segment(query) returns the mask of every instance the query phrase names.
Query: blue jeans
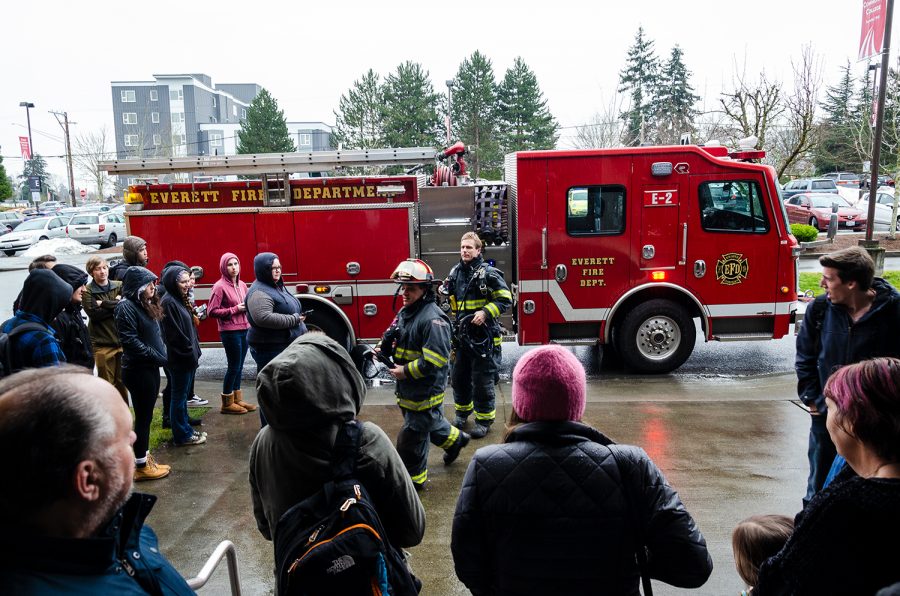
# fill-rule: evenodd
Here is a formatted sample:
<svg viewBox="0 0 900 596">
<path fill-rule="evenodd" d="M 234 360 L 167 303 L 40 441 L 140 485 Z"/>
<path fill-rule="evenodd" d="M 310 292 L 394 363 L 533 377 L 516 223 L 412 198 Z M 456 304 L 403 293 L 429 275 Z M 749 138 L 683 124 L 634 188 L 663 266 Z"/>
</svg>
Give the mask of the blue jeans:
<svg viewBox="0 0 900 596">
<path fill-rule="evenodd" d="M 170 417 L 174 441 L 179 444 L 187 442 L 193 434 L 193 430 L 188 421 L 187 402 L 189 389 L 192 387 L 196 369 L 179 370 L 170 368 L 171 382 L 171 394 Z"/>
<path fill-rule="evenodd" d="M 247 334 L 247 330 L 236 330 L 234 331 L 222 331 L 220 335 L 223 346 L 225 350 L 227 361 L 227 369 L 223 381 L 223 394 L 229 394 L 236 390 L 241 389 L 241 379 L 245 360 L 248 349 Z"/>
<path fill-rule="evenodd" d="M 804 508 L 817 491 L 822 489 L 836 455 L 836 449 L 826 428 L 826 413 L 818 415 L 811 415 L 811 422 L 808 447 L 808 455 L 810 470 L 806 495 L 803 501 Z"/>
<path fill-rule="evenodd" d="M 257 375 L 267 364 L 281 353 L 287 346 L 280 346 L 274 347 L 257 348 L 250 346 L 249 351 L 257 366 Z M 267 426 L 267 421 L 262 407 L 258 408 L 261 423 L 261 427 Z"/>
</svg>

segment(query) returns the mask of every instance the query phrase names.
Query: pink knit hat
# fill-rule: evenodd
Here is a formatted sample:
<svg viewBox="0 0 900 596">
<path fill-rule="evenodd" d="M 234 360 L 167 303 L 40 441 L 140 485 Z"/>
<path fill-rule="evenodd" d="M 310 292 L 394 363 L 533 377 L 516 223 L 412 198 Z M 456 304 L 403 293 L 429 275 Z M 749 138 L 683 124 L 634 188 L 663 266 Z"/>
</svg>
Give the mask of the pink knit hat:
<svg viewBox="0 0 900 596">
<path fill-rule="evenodd" d="M 537 421 L 580 421 L 585 409 L 586 375 L 582 366 L 575 356 L 567 349 L 557 345 L 548 345 L 534 349 L 521 358 L 515 367 L 512 377 L 512 401 L 514 409 L 519 418 L 526 422 Z"/>
</svg>

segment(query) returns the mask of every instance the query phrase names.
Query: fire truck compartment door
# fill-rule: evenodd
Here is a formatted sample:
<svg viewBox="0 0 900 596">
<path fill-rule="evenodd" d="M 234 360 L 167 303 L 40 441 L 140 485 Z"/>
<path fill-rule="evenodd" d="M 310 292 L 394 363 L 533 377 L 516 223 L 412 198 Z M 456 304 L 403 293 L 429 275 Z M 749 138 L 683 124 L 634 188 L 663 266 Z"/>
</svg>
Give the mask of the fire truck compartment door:
<svg viewBox="0 0 900 596">
<path fill-rule="evenodd" d="M 662 184 L 650 185 L 642 187 L 642 196 L 636 198 L 641 203 L 640 242 L 640 270 L 635 274 L 642 275 L 641 271 L 652 270 L 665 272 L 667 281 L 677 281 L 672 278 L 678 278 L 674 271 L 678 263 L 681 241 L 684 232 L 679 224 L 679 215 L 681 194 L 678 183 L 671 182 Z"/>
<path fill-rule="evenodd" d="M 687 261 L 685 285 L 707 309 L 710 317 L 711 329 L 707 330 L 709 338 L 727 339 L 765 337 L 773 332 L 777 308 L 779 240 L 773 198 L 768 196 L 762 175 L 755 172 L 737 171 L 732 173 L 690 176 L 690 199 L 683 201 L 688 208 L 688 224 Z"/>
</svg>

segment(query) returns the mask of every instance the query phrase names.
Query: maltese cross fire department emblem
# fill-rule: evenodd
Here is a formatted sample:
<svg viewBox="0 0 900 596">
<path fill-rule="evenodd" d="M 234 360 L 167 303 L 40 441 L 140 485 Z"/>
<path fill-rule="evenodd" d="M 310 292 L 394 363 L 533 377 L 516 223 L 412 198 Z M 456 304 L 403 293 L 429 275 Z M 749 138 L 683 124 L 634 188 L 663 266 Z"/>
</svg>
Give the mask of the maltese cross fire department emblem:
<svg viewBox="0 0 900 596">
<path fill-rule="evenodd" d="M 716 280 L 725 285 L 733 285 L 740 284 L 742 280 L 747 278 L 749 266 L 748 261 L 741 253 L 726 253 L 721 256 L 716 265 Z"/>
</svg>

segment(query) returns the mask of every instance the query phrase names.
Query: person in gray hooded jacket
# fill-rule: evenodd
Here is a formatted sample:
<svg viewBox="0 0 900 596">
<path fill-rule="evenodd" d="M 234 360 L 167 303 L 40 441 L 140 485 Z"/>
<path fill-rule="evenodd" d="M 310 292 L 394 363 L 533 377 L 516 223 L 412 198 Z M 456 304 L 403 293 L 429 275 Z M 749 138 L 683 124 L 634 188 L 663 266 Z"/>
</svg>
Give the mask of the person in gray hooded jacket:
<svg viewBox="0 0 900 596">
<path fill-rule="evenodd" d="M 316 493 L 331 477 L 330 459 L 338 429 L 343 422 L 354 419 L 360 410 L 366 391 L 364 382 L 347 352 L 335 341 L 320 333 L 301 336 L 259 372 L 257 383 L 257 398 L 269 424 L 260 430 L 251 447 L 249 476 L 254 513 L 260 534 L 272 541 L 278 520 L 292 506 Z M 375 423 L 363 422 L 357 464 L 357 476 L 369 494 L 391 542 L 398 547 L 413 547 L 423 539 L 425 526 L 424 509 L 400 458 L 386 434 Z"/>
</svg>

